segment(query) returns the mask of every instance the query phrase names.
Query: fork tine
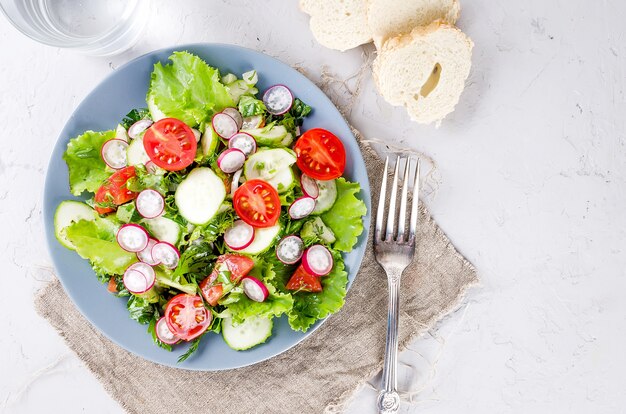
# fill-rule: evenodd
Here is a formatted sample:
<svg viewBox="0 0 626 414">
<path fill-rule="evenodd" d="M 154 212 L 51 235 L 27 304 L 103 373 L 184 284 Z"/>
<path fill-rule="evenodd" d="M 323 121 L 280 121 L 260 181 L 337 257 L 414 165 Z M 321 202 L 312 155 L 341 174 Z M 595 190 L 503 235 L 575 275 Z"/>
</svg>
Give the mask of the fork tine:
<svg viewBox="0 0 626 414">
<path fill-rule="evenodd" d="M 412 197 L 412 204 L 410 221 L 409 232 L 409 241 L 415 238 L 416 229 L 417 225 L 418 213 L 419 192 L 420 184 L 419 186 L 420 176 L 420 162 L 418 158 L 416 167 L 413 192 Z"/>
<path fill-rule="evenodd" d="M 391 192 L 389 208 L 387 220 L 385 239 L 388 240 L 392 240 L 393 238 L 395 220 L 396 212 L 396 204 L 398 181 L 400 158 L 400 156 L 398 156 L 396 162 L 394 173 L 393 182 Z"/>
<path fill-rule="evenodd" d="M 397 241 L 404 241 L 405 235 L 406 219 L 409 177 L 410 163 L 411 159 L 407 158 L 405 163 L 404 170 L 402 185 L 401 201 L 399 211 L 398 228 L 398 232 Z"/>
<path fill-rule="evenodd" d="M 382 180 L 380 192 L 379 196 L 379 200 L 376 219 L 375 232 L 375 239 L 380 241 L 383 230 L 384 211 L 386 194 L 387 180 L 388 170 L 389 158 L 387 155 L 385 162 L 384 170 Z"/>
</svg>

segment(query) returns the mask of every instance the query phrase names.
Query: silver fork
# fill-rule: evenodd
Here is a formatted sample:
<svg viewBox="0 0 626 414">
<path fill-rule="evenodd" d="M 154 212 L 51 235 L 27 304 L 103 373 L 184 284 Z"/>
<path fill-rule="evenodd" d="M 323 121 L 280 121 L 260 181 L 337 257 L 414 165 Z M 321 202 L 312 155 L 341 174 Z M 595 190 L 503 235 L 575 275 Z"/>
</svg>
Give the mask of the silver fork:
<svg viewBox="0 0 626 414">
<path fill-rule="evenodd" d="M 389 158 L 387 156 L 385 164 L 379 199 L 375 228 L 374 247 L 375 259 L 387 274 L 389 294 L 388 324 L 387 331 L 383 373 L 380 393 L 378 397 L 378 409 L 381 414 L 387 414 L 398 413 L 400 399 L 397 389 L 398 324 L 399 318 L 399 292 L 401 276 L 406 267 L 413 261 L 418 213 L 419 175 L 420 167 L 418 159 L 416 167 L 412 203 L 410 210 L 410 216 L 407 235 L 406 226 L 410 164 L 411 159 L 407 158 L 404 169 L 399 212 L 396 231 L 396 201 L 398 189 L 400 157 L 397 158 L 391 191 L 389 206 L 387 213 L 386 226 L 384 225 Z"/>
</svg>

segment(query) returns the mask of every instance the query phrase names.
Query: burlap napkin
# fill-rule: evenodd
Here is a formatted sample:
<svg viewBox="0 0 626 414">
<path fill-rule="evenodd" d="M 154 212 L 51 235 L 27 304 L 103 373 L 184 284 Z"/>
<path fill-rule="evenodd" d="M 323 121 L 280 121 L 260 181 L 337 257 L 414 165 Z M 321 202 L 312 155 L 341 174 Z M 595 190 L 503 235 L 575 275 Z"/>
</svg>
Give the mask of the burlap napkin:
<svg viewBox="0 0 626 414">
<path fill-rule="evenodd" d="M 381 368 L 386 329 L 387 293 L 385 275 L 374 260 L 370 239 L 368 249 L 357 277 L 347 296 L 345 305 L 340 312 L 332 316 L 307 339 L 287 352 L 269 360 L 252 366 L 224 372 L 195 372 L 165 367 L 142 359 L 122 349 L 105 338 L 80 315 L 58 281 L 54 281 L 40 291 L 35 300 L 37 311 L 52 324 L 113 397 L 130 413 L 169 413 L 178 412 L 211 413 L 315 413 L 341 411 L 345 402 L 353 392 Z M 467 288 L 478 282 L 474 269 L 455 249 L 425 210 L 421 209 L 417 252 L 415 261 L 404 273 L 401 292 L 400 343 L 401 348 L 457 306 Z M 362 148 L 371 181 L 372 191 L 376 195 L 382 173 L 382 163 L 369 148 Z"/>
</svg>

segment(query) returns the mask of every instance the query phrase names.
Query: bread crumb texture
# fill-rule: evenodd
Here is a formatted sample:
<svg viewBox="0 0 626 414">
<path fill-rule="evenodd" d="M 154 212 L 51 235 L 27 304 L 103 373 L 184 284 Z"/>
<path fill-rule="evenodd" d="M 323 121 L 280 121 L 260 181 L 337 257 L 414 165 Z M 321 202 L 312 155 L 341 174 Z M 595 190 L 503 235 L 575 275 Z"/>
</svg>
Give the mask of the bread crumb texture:
<svg viewBox="0 0 626 414">
<path fill-rule="evenodd" d="M 373 75 L 379 92 L 392 105 L 405 107 L 413 121 L 428 124 L 439 121 L 452 111 L 458 102 L 471 68 L 471 55 L 473 43 L 463 32 L 451 25 L 441 21 L 437 21 L 425 27 L 417 27 L 407 34 L 394 37 L 384 42 L 373 64 Z"/>
<path fill-rule="evenodd" d="M 310 28 L 317 41 L 324 46 L 333 49 L 344 51 L 372 41 L 372 37 L 367 26 L 366 6 L 367 0 L 300 0 L 300 7 L 302 11 L 310 15 Z"/>
</svg>

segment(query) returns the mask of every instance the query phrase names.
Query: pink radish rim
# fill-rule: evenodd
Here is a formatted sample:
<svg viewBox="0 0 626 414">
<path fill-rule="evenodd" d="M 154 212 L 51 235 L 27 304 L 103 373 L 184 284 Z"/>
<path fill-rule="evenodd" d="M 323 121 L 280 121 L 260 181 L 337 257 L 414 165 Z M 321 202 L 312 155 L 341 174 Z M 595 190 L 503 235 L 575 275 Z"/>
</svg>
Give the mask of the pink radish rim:
<svg viewBox="0 0 626 414">
<path fill-rule="evenodd" d="M 294 220 L 299 220 L 309 216 L 314 210 L 315 209 L 315 205 L 316 203 L 315 198 L 308 196 L 303 196 L 293 201 L 288 210 L 289 216 Z M 313 207 L 307 214 L 300 216 L 295 216 L 292 212 L 292 208 L 297 205 L 297 204 L 309 199 L 313 201 Z"/>
<path fill-rule="evenodd" d="M 151 250 L 151 254 L 153 258 L 153 260 L 165 266 L 166 268 L 171 269 L 175 269 L 178 265 L 180 257 L 180 252 L 175 246 L 168 242 L 164 241 L 160 241 L 154 245 Z M 158 255 L 155 256 L 154 251 L 154 249 L 161 245 L 166 245 L 170 247 L 175 252 L 178 257 L 176 264 L 172 266 L 168 266 L 163 263 L 162 260 L 158 259 Z"/>
<path fill-rule="evenodd" d="M 245 132 L 241 131 L 239 131 L 230 138 L 228 144 L 228 148 L 231 149 L 238 149 L 243 152 L 246 157 L 253 154 L 257 151 L 257 142 L 255 138 L 251 135 Z M 244 136 L 246 137 L 241 139 L 250 139 L 253 145 L 252 149 L 249 154 L 245 153 L 241 148 L 234 147 L 235 144 L 238 136 Z"/>
<path fill-rule="evenodd" d="M 302 249 L 301 253 L 300 253 L 298 258 L 293 261 L 287 261 L 280 257 L 279 253 L 279 249 L 282 243 L 286 240 L 291 238 L 295 238 L 299 240 L 302 245 L 304 248 L 304 244 L 302 240 L 299 236 L 295 235 L 289 235 L 280 240 L 275 250 L 275 254 L 278 260 L 283 263 L 286 264 L 291 265 L 296 263 L 302 258 L 304 253 L 304 249 Z"/>
<path fill-rule="evenodd" d="M 104 162 L 108 167 L 112 169 L 117 170 L 124 168 L 129 164 L 127 163 L 123 166 L 119 167 L 115 167 L 108 163 L 106 158 L 104 154 L 107 146 L 110 142 L 115 141 L 119 141 L 123 143 L 126 148 L 128 148 L 129 144 L 125 141 L 121 139 L 115 138 L 107 140 L 104 144 L 103 143 L 100 153 L 101 151 L 101 157 Z"/>
<path fill-rule="evenodd" d="M 305 270 L 312 275 L 320 277 L 328 275 L 331 272 L 334 265 L 334 260 L 329 250 L 324 246 L 320 244 L 315 245 L 311 246 L 304 251 L 302 258 L 302 264 Z M 310 267 L 307 257 L 313 249 L 324 249 L 324 250 L 330 259 L 330 264 L 327 272 L 321 273 L 316 271 Z"/>
<path fill-rule="evenodd" d="M 124 278 L 128 272 L 135 272 L 139 273 L 145 277 L 146 283 L 146 289 L 142 291 L 132 291 L 126 286 L 126 282 L 124 285 L 131 293 L 136 294 L 142 294 L 150 290 L 154 285 L 156 281 L 156 275 L 152 266 L 142 262 L 136 262 L 128 267 L 125 272 L 123 278 L 124 283 Z M 150 270 L 149 274 L 141 270 L 143 266 L 144 270 L 146 265 Z"/>
<path fill-rule="evenodd" d="M 272 112 L 269 108 L 269 106 L 267 109 L 270 114 L 278 116 L 286 113 L 292 108 L 294 100 L 294 97 L 292 92 L 289 87 L 283 84 L 277 84 L 271 86 L 265 91 L 263 95 L 262 100 L 266 105 L 267 108 L 267 102 L 265 98 L 268 92 L 274 88 L 281 87 L 285 88 L 287 90 L 291 97 L 291 103 L 287 108 L 287 109 L 281 112 Z"/>
<path fill-rule="evenodd" d="M 236 107 L 227 107 L 222 110 L 222 114 L 223 113 L 229 116 L 235 120 L 237 127 L 238 130 L 240 130 L 243 124 L 243 117 L 242 115 Z M 235 111 L 238 115 L 237 120 L 235 116 L 229 114 L 228 112 Z"/>
<path fill-rule="evenodd" d="M 256 278 L 252 276 L 245 276 L 241 281 L 243 288 L 244 292 L 249 299 L 258 302 L 263 302 L 269 297 L 269 292 L 267 288 L 263 282 Z M 250 281 L 249 283 L 254 283 L 254 285 L 260 289 L 263 295 L 263 300 L 259 301 L 251 297 L 248 293 L 246 281 Z"/>
<path fill-rule="evenodd" d="M 142 217 L 150 219 L 158 217 L 163 214 L 163 213 L 165 209 L 165 201 L 163 197 L 158 191 L 151 189 L 145 189 L 140 192 L 135 200 L 135 205 L 138 212 Z M 139 205 L 139 200 L 142 194 L 146 193 L 147 192 L 151 192 L 155 193 L 161 198 L 162 204 L 161 211 L 160 209 L 159 213 L 153 216 L 145 215 L 147 214 L 142 213 L 141 209 Z"/>
<path fill-rule="evenodd" d="M 228 140 L 238 132 L 237 123 L 235 119 L 231 116 L 225 113 L 221 112 L 219 112 L 214 115 L 211 121 L 211 125 L 216 134 L 222 138 Z M 228 117 L 235 123 L 236 131 L 228 137 L 220 134 L 215 127 L 215 118 L 220 115 L 226 116 Z"/>
<path fill-rule="evenodd" d="M 152 248 L 155 244 L 159 242 L 159 241 L 153 238 L 150 238 L 146 247 L 146 248 L 141 251 L 137 252 L 136 253 L 137 258 L 143 263 L 145 263 L 151 266 L 155 266 L 159 264 L 152 256 L 152 251 L 151 253 Z M 148 252 L 150 256 L 151 262 L 146 261 L 141 258 L 141 254 L 147 250 L 151 250 Z M 154 243 L 151 247 L 150 244 L 153 242 Z"/>
<path fill-rule="evenodd" d="M 228 174 L 229 174 L 233 173 L 242 168 L 244 163 L 245 163 L 246 156 L 244 152 L 239 149 L 235 148 L 228 148 L 221 153 L 217 160 L 217 163 L 220 169 L 224 172 Z M 233 170 L 229 169 L 227 170 L 223 169 L 222 165 L 220 165 L 224 162 L 224 158 L 230 155 L 230 154 L 234 154 L 236 153 L 240 153 L 243 157 L 243 161 L 240 166 L 239 164 L 236 169 Z"/>
<path fill-rule="evenodd" d="M 160 342 L 161 342 L 168 345 L 173 345 L 181 341 L 181 337 L 180 339 L 176 334 L 172 332 L 167 323 L 164 316 L 160 318 L 159 319 L 155 325 L 155 331 L 156 335 Z M 174 339 L 170 341 L 166 340 L 159 335 L 159 331 L 158 326 L 161 324 L 165 324 L 169 332 L 173 335 Z"/>
<path fill-rule="evenodd" d="M 255 237 L 255 232 L 254 227 L 253 227 L 247 223 L 246 223 L 242 220 L 236 220 L 230 228 L 225 231 L 224 236 L 224 241 L 226 244 L 231 250 L 238 251 L 242 250 L 249 246 L 254 241 Z M 226 240 L 226 233 L 231 229 L 235 227 L 235 225 L 240 225 L 236 223 L 241 223 L 246 226 L 251 228 L 252 230 L 252 235 L 248 241 L 248 242 L 243 245 L 239 247 L 234 247 L 229 243 Z"/>
<path fill-rule="evenodd" d="M 319 197 L 319 187 L 317 183 L 314 179 L 303 173 L 300 178 L 301 187 L 304 194 L 309 197 L 316 199 Z M 315 188 L 316 193 L 315 195 L 307 191 L 307 186 L 314 186 Z M 305 184 L 306 181 L 309 184 Z"/>
<path fill-rule="evenodd" d="M 142 119 L 137 121 L 130 126 L 127 131 L 128 136 L 133 139 L 136 139 L 138 136 L 140 134 L 146 130 L 154 123 L 152 120 L 146 119 Z M 146 125 L 145 128 L 140 129 L 144 124 Z M 139 130 L 140 131 L 135 131 L 135 129 L 139 129 Z"/>
<path fill-rule="evenodd" d="M 145 249 L 149 243 L 150 237 L 147 231 L 142 227 L 136 224 L 130 223 L 121 226 L 118 230 L 116 236 L 116 240 L 118 244 L 123 249 L 128 252 L 136 253 L 141 251 Z M 130 227 L 134 227 L 140 230 L 145 233 L 146 237 L 146 243 L 141 249 L 137 250 L 130 250 L 125 247 L 124 246 L 120 241 L 120 234 L 125 228 L 129 228 Z"/>
</svg>

